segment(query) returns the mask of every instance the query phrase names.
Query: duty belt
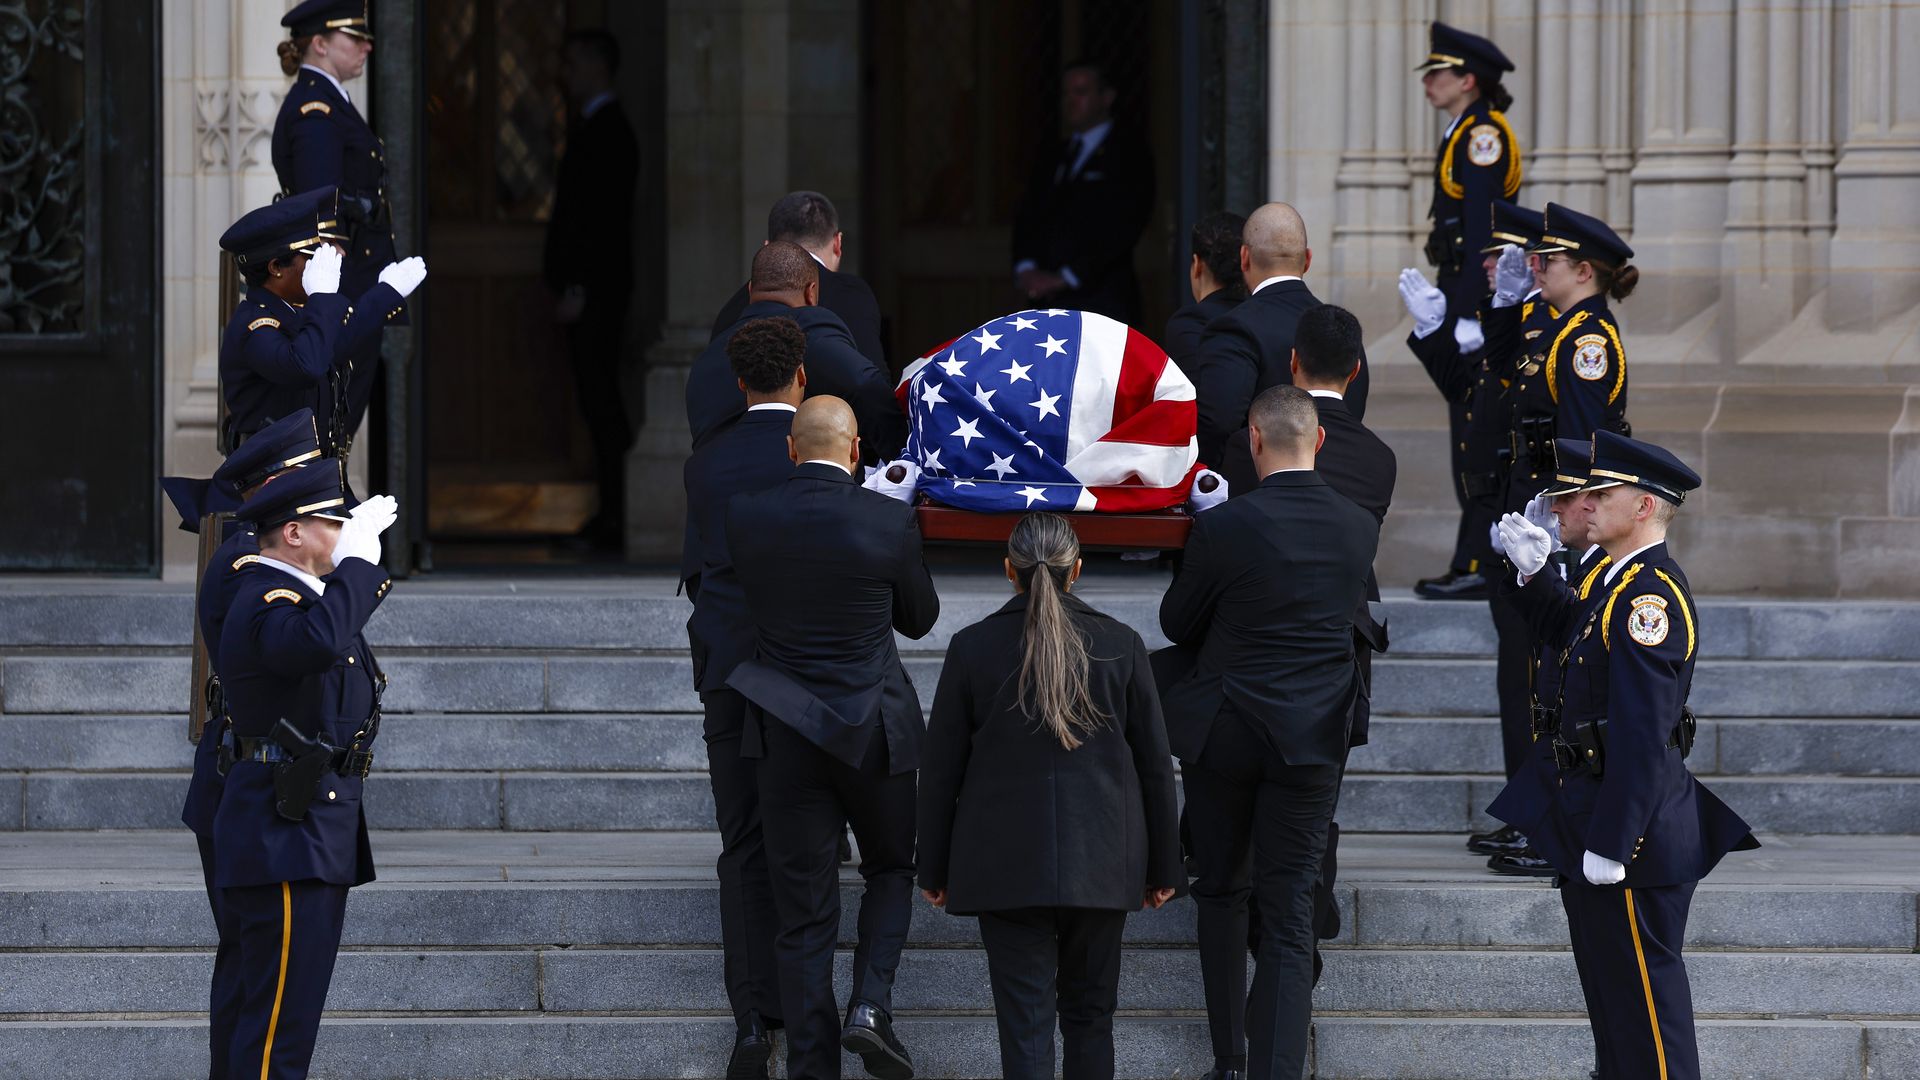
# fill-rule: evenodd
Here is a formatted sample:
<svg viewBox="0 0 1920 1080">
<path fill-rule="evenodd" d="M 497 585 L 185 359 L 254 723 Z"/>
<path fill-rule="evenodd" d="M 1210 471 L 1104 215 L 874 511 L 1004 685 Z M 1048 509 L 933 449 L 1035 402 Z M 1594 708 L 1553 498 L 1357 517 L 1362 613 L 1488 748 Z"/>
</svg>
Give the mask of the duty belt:
<svg viewBox="0 0 1920 1080">
<path fill-rule="evenodd" d="M 271 763 L 292 761 L 295 756 L 270 738 L 239 737 L 238 742 L 238 760 Z M 369 775 L 374 756 L 371 750 L 341 749 L 336 752 L 331 765 L 332 771 L 341 776 L 364 779 Z"/>
<path fill-rule="evenodd" d="M 1552 737 L 1551 746 L 1558 769 L 1564 773 L 1586 766 L 1597 776 L 1603 772 L 1606 753 L 1605 719 L 1579 723 L 1575 742 L 1569 742 L 1557 732 Z M 1663 749 L 1679 749 L 1683 760 L 1690 756 L 1698 724 L 1691 710 L 1683 707 L 1681 720 L 1673 729 Z"/>
</svg>

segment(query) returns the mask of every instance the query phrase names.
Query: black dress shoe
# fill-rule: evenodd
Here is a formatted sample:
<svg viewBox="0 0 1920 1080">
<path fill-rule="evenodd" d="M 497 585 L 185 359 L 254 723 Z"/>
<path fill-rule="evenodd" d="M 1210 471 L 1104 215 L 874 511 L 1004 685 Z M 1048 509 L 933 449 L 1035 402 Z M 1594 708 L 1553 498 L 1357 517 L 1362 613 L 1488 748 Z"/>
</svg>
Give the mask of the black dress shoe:
<svg viewBox="0 0 1920 1080">
<path fill-rule="evenodd" d="M 1469 837 L 1466 846 L 1475 853 L 1485 855 L 1496 855 L 1519 854 L 1528 848 L 1529 842 L 1525 835 L 1512 826 L 1507 826 L 1492 832 L 1476 834 Z"/>
<path fill-rule="evenodd" d="M 868 1074 L 880 1080 L 912 1080 L 914 1069 L 908 1052 L 895 1036 L 889 1015 L 871 1003 L 857 1002 L 850 1009 L 841 1037 L 841 1044 L 844 1049 L 860 1056 Z"/>
<path fill-rule="evenodd" d="M 1516 876 L 1553 876 L 1558 872 L 1551 863 L 1542 857 L 1536 849 L 1528 848 L 1518 853 L 1491 856 L 1488 861 L 1488 868 L 1497 873 Z"/>
<path fill-rule="evenodd" d="M 1479 572 L 1463 572 L 1450 570 L 1447 574 L 1436 578 L 1421 579 L 1415 583 L 1414 592 L 1422 598 L 1446 600 L 1485 600 L 1488 595 L 1487 579 Z"/>
<path fill-rule="evenodd" d="M 1216 1066 L 1205 1075 L 1204 1080 L 1245 1080 L 1245 1075 L 1242 1071 L 1233 1069 L 1224 1069 Z"/>
<path fill-rule="evenodd" d="M 773 1041 L 758 1013 L 750 1011 L 738 1031 L 735 1044 L 727 1066 L 726 1080 L 769 1080 L 769 1064 L 773 1049 Z"/>
</svg>

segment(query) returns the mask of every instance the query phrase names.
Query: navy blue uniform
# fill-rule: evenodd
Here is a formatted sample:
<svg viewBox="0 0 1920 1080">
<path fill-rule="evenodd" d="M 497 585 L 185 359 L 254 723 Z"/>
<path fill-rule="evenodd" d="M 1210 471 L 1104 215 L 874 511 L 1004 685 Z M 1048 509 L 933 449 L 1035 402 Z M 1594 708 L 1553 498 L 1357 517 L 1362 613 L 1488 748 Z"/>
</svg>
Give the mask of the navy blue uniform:
<svg viewBox="0 0 1920 1080">
<path fill-rule="evenodd" d="M 271 140 L 271 159 L 283 193 L 289 195 L 329 186 L 339 187 L 342 203 L 357 202 L 360 209 L 347 221 L 349 240 L 343 263 L 342 292 L 358 297 L 374 286 L 379 271 L 397 258 L 385 188 L 384 146 L 361 115 L 325 75 L 302 66 L 279 110 Z"/>
<path fill-rule="evenodd" d="M 401 297 L 390 285 L 378 284 L 354 301 L 347 292 L 312 295 L 304 306 L 295 307 L 262 287 L 251 287 L 223 331 L 220 353 L 220 376 L 232 434 L 245 437 L 301 408 L 312 408 L 323 442 L 338 452 L 353 429 L 349 421 L 363 413 L 371 391 L 372 359 L 381 327 L 400 309 Z"/>
<path fill-rule="evenodd" d="M 1513 198 L 1522 182 L 1521 150 L 1504 115 L 1483 98 L 1469 105 L 1439 144 L 1430 214 L 1434 225 L 1428 253 L 1447 253 L 1436 261 L 1439 288 L 1447 296 L 1447 311 L 1457 317 L 1472 317 L 1487 289 L 1484 274 L 1476 254 L 1491 244 L 1493 201 Z"/>
<path fill-rule="evenodd" d="M 1567 768 L 1545 755 L 1535 755 L 1491 805 L 1489 813 L 1522 829 L 1561 875 L 1561 893 L 1596 1039 L 1601 1077 L 1661 1077 L 1684 1080 L 1700 1076 L 1688 979 L 1680 952 L 1693 888 L 1728 851 L 1755 846 L 1747 823 L 1693 778 L 1673 737 L 1691 684 L 1699 643 L 1697 614 L 1685 576 L 1662 542 L 1633 556 L 1610 582 L 1603 576 L 1583 606 L 1577 594 L 1538 575 L 1519 592 L 1532 594 L 1521 602 L 1550 638 L 1563 631 L 1569 643 L 1558 655 L 1559 743 L 1578 748 L 1578 724 L 1605 720 L 1604 752 L 1598 767 L 1578 749 L 1567 752 Z M 1592 886 L 1584 876 L 1582 860 L 1587 850 L 1627 866 L 1620 885 Z"/>
<path fill-rule="evenodd" d="M 238 940 L 241 1003 L 227 1058 L 236 1076 L 305 1077 L 337 951 L 348 888 L 375 879 L 361 799 L 363 779 L 327 772 L 304 820 L 292 822 L 277 815 L 271 764 L 241 759 L 229 771 L 214 819 L 215 881 Z M 384 569 L 350 558 L 324 579 L 325 593 L 318 596 L 298 578 L 260 561 L 244 565 L 218 641 L 219 668 L 236 739 L 266 738 L 279 718 L 340 747 L 367 747 L 377 706 L 377 667 L 360 631 L 391 587 Z"/>
</svg>

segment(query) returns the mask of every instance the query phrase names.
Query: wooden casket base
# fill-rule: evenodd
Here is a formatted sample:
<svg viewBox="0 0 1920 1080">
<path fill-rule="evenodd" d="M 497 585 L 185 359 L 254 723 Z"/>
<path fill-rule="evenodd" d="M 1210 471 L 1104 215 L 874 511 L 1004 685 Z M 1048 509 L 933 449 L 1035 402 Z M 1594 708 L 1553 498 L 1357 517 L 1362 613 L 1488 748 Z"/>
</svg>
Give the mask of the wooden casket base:
<svg viewBox="0 0 1920 1080">
<path fill-rule="evenodd" d="M 1113 551 L 1182 550 L 1193 519 L 1183 511 L 1171 510 L 1133 514 L 1089 512 L 1069 512 L 1060 514 L 1073 526 L 1083 549 Z M 1004 545 L 1022 514 L 972 512 L 921 501 L 916 507 L 920 529 L 925 540 L 945 543 Z"/>
</svg>

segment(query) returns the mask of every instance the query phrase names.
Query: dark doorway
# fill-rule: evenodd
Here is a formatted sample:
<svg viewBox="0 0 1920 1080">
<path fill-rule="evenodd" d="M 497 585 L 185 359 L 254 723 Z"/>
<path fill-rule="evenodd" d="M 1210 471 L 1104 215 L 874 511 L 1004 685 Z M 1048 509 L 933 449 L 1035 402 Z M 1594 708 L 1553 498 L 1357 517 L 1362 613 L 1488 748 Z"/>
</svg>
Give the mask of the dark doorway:
<svg viewBox="0 0 1920 1080">
<path fill-rule="evenodd" d="M 156 437 L 158 359 L 156 154 L 158 145 L 157 3 L 15 5 L 0 41 L 0 271 L 0 503 L 0 569 L 153 573 L 158 563 Z"/>
<path fill-rule="evenodd" d="M 1036 154 L 1059 145 L 1059 77 L 1065 63 L 1091 59 L 1106 68 L 1117 90 L 1113 119 L 1152 146 L 1155 166 L 1154 213 L 1134 253 L 1143 302 L 1138 327 L 1157 338 L 1186 283 L 1172 279 L 1170 258 L 1179 175 L 1178 0 L 958 0 L 940 4 L 870 4 L 867 163 L 870 242 L 862 248 L 871 281 L 892 328 L 887 352 L 897 366 L 990 318 L 1031 305 L 1012 287 L 1011 227 Z"/>
</svg>

